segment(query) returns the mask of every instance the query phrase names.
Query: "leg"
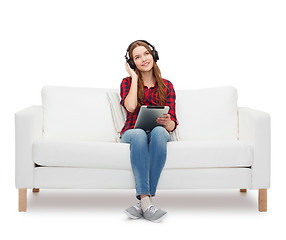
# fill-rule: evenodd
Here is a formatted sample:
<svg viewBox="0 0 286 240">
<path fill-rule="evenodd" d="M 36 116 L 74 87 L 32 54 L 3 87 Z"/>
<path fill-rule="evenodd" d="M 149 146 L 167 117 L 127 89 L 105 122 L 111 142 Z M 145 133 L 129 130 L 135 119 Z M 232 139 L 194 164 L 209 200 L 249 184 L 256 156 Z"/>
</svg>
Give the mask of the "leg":
<svg viewBox="0 0 286 240">
<path fill-rule="evenodd" d="M 150 136 L 149 150 L 150 166 L 150 192 L 152 196 L 154 196 L 156 192 L 158 181 L 166 161 L 167 151 L 167 142 L 170 141 L 170 135 L 167 130 L 163 127 L 161 126 L 157 126 L 151 131 Z"/>
<path fill-rule="evenodd" d="M 140 201 L 140 195 L 147 194 L 145 195 L 150 195 L 149 182 L 149 168 L 148 145 L 148 139 L 147 135 L 145 131 L 141 129 L 130 129 L 122 134 L 121 138 L 121 142 L 130 143 L 130 156 L 131 164 L 135 180 L 136 190 L 136 198 Z"/>
<path fill-rule="evenodd" d="M 19 212 L 26 212 L 27 210 L 27 189 L 18 189 L 19 201 Z"/>
<path fill-rule="evenodd" d="M 259 195 L 258 199 L 259 205 L 259 211 L 262 212 L 266 212 L 267 210 L 267 189 L 259 189 Z"/>
</svg>

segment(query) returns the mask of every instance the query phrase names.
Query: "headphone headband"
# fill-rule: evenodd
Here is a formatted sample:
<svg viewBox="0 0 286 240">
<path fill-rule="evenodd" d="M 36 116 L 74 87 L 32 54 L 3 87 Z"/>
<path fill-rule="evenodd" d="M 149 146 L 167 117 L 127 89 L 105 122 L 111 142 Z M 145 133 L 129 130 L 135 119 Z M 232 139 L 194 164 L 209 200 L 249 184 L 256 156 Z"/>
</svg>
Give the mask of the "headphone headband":
<svg viewBox="0 0 286 240">
<path fill-rule="evenodd" d="M 139 41 L 143 42 L 152 47 L 152 50 L 155 50 L 155 47 L 147 41 L 145 40 L 138 40 L 134 41 L 128 46 L 127 51 L 128 53 L 132 44 Z"/>
</svg>

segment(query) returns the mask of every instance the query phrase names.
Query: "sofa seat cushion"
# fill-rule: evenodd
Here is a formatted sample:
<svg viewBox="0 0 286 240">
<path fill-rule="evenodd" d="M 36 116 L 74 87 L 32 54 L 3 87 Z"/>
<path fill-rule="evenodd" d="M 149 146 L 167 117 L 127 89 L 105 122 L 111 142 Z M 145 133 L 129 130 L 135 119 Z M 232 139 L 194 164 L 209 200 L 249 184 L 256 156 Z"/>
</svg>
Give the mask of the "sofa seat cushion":
<svg viewBox="0 0 286 240">
<path fill-rule="evenodd" d="M 33 142 L 33 161 L 37 164 L 42 166 L 57 167 L 77 167 L 90 168 L 113 169 L 127 169 L 131 170 L 130 157 L 130 144 L 126 143 L 122 143 L 82 141 L 62 141 L 41 140 Z M 211 168 L 224 167 L 248 167 L 252 165 L 253 159 L 253 151 L 251 146 L 243 142 L 237 141 L 177 141 L 177 142 L 167 142 L 167 156 L 165 169 Z"/>
<path fill-rule="evenodd" d="M 253 150 L 252 146 L 247 143 L 235 140 L 231 141 L 218 141 L 210 140 L 208 141 L 186 141 L 170 142 L 168 143 L 166 164 L 165 163 L 165 168 L 171 169 L 182 168 L 201 168 L 234 167 L 250 167 L 253 162 Z"/>
<path fill-rule="evenodd" d="M 96 168 L 111 169 L 128 169 L 131 167 L 129 157 L 130 153 L 129 148 L 129 144 L 121 144 L 114 142 L 106 142 L 84 141 L 62 141 L 44 140 L 40 140 L 33 143 L 33 160 L 36 164 L 44 166 L 76 167 Z"/>
</svg>

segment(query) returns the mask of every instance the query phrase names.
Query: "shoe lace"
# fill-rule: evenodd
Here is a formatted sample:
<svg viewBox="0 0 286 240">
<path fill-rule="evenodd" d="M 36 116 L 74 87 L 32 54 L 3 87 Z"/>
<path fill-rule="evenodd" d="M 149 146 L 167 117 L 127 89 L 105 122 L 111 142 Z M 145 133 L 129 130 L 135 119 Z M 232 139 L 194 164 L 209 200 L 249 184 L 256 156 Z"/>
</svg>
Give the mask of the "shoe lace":
<svg viewBox="0 0 286 240">
<path fill-rule="evenodd" d="M 141 203 L 139 202 L 135 205 L 133 206 L 138 210 L 142 209 L 141 208 Z"/>
<path fill-rule="evenodd" d="M 159 210 L 159 209 L 154 206 L 155 205 L 150 205 L 147 210 L 150 212 L 154 214 L 155 212 Z"/>
</svg>

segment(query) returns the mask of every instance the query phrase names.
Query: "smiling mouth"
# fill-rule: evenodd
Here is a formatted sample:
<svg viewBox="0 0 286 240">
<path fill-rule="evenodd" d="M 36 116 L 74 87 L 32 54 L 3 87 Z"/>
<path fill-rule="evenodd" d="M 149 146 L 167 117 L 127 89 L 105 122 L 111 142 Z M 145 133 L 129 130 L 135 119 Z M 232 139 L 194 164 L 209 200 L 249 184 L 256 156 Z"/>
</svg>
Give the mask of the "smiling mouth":
<svg viewBox="0 0 286 240">
<path fill-rule="evenodd" d="M 142 65 L 143 66 L 148 66 L 149 64 L 149 62 Z"/>
</svg>

